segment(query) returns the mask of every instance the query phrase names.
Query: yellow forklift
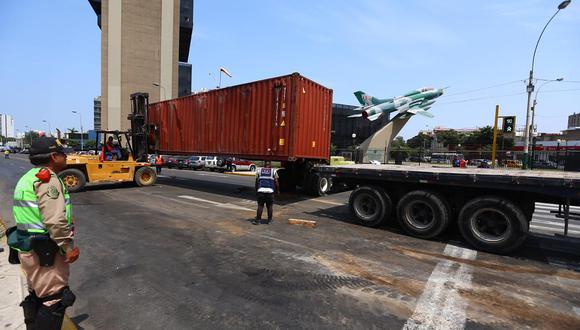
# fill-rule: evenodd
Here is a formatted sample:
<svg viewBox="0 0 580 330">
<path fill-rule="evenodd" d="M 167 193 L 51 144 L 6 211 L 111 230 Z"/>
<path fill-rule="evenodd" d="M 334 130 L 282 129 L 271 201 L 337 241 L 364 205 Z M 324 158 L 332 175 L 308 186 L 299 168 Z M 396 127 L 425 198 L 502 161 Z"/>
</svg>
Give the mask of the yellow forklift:
<svg viewBox="0 0 580 330">
<path fill-rule="evenodd" d="M 149 147 L 147 143 L 148 129 L 146 122 L 146 116 L 148 105 L 148 98 L 138 98 L 131 95 L 133 111 L 128 118 L 131 122 L 131 130 L 123 132 L 119 131 L 97 131 L 95 155 L 80 155 L 72 154 L 67 156 L 67 168 L 59 173 L 69 192 L 76 192 L 83 189 L 86 183 L 134 182 L 139 186 L 149 186 L 154 184 L 157 178 L 155 169 L 153 169 L 149 161 L 147 152 Z M 145 104 L 137 104 L 137 102 L 145 102 Z"/>
</svg>

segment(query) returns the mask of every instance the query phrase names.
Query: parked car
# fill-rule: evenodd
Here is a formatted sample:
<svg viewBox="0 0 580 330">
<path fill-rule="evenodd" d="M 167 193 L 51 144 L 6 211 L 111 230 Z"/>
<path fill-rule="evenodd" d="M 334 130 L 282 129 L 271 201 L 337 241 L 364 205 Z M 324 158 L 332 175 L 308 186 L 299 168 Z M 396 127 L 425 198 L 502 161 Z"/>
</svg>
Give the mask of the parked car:
<svg viewBox="0 0 580 330">
<path fill-rule="evenodd" d="M 256 164 L 251 161 L 243 159 L 240 159 L 233 157 L 226 159 L 226 170 L 228 170 L 232 172 L 239 171 L 248 171 L 255 172 L 256 170 Z"/>
<path fill-rule="evenodd" d="M 209 169 L 211 171 L 215 171 L 225 166 L 225 159 L 219 157 L 213 156 L 206 156 L 204 161 L 204 165 L 205 169 Z"/>
<path fill-rule="evenodd" d="M 518 160 L 506 160 L 504 163 L 506 167 L 511 168 L 521 168 L 522 166 L 522 161 Z"/>
<path fill-rule="evenodd" d="M 557 169 L 555 162 L 547 161 L 548 160 L 543 160 L 539 159 L 541 160 L 535 160 L 533 161 L 532 168 L 539 169 Z"/>
<path fill-rule="evenodd" d="M 188 165 L 183 163 L 189 158 L 186 156 L 171 156 L 166 159 L 165 166 L 171 169 L 174 168 L 182 169 Z"/>
<path fill-rule="evenodd" d="M 230 157 L 226 158 L 213 156 L 207 156 L 205 160 L 205 168 L 214 171 L 219 171 L 223 172 L 228 171 L 233 171 L 231 172 L 247 170 L 254 172 L 257 167 L 252 161 Z"/>
<path fill-rule="evenodd" d="M 187 165 L 189 169 L 194 170 L 199 170 L 204 168 L 205 166 L 205 162 L 206 156 L 192 156 L 187 159 Z"/>
<path fill-rule="evenodd" d="M 475 166 L 479 168 L 491 168 L 492 162 L 491 160 L 487 159 L 474 159 L 469 161 L 469 165 L 471 165 Z"/>
</svg>

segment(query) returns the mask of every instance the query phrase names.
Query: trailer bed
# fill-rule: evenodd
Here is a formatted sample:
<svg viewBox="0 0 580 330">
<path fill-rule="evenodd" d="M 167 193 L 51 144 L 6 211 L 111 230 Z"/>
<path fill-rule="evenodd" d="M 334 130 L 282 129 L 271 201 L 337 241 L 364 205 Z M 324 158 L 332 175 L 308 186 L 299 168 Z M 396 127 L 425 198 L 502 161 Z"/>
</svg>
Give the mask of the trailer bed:
<svg viewBox="0 0 580 330">
<path fill-rule="evenodd" d="M 573 204 L 580 203 L 580 172 L 568 172 L 537 170 L 532 171 L 501 169 L 459 168 L 433 167 L 426 167 L 402 165 L 389 165 L 357 164 L 355 165 L 325 166 L 317 166 L 314 171 L 326 176 L 331 176 L 334 180 L 355 182 L 360 181 L 391 181 L 422 184 L 449 185 L 503 190 L 532 192 L 537 194 L 561 198 L 570 198 Z"/>
</svg>

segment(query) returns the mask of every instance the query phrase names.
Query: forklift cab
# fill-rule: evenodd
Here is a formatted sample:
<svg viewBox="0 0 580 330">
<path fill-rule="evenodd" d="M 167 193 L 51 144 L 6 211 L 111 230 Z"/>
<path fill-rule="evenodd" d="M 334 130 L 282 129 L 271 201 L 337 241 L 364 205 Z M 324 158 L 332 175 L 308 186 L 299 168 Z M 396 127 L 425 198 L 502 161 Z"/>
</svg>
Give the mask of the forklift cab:
<svg viewBox="0 0 580 330">
<path fill-rule="evenodd" d="M 133 153 L 133 149 L 130 142 L 130 138 L 127 132 L 113 131 L 97 131 L 97 140 L 99 143 L 96 147 L 95 153 L 100 155 L 100 160 L 104 162 L 109 161 L 134 161 Z M 124 141 L 125 145 L 122 145 Z"/>
</svg>

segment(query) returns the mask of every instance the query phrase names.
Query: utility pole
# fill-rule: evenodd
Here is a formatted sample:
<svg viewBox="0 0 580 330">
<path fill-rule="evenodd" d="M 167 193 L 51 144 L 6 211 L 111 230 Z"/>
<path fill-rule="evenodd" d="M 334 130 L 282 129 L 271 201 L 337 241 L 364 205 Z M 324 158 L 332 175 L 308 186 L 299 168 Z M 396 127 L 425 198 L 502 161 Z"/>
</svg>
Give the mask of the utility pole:
<svg viewBox="0 0 580 330">
<path fill-rule="evenodd" d="M 523 156 L 522 169 L 529 169 L 529 148 L 531 132 L 530 121 L 531 123 L 532 108 L 531 110 L 532 102 L 532 93 L 534 92 L 533 75 L 534 66 L 535 62 L 535 58 L 538 46 L 542 36 L 546 29 L 549 24 L 559 12 L 561 10 L 567 7 L 571 2 L 571 0 L 566 0 L 561 2 L 557 10 L 549 20 L 546 24 L 542 30 L 538 39 L 533 53 L 531 69 L 529 74 L 528 83 L 526 90 L 528 94 L 527 103 L 526 121 L 526 125 L 524 131 L 524 152 Z"/>
</svg>

